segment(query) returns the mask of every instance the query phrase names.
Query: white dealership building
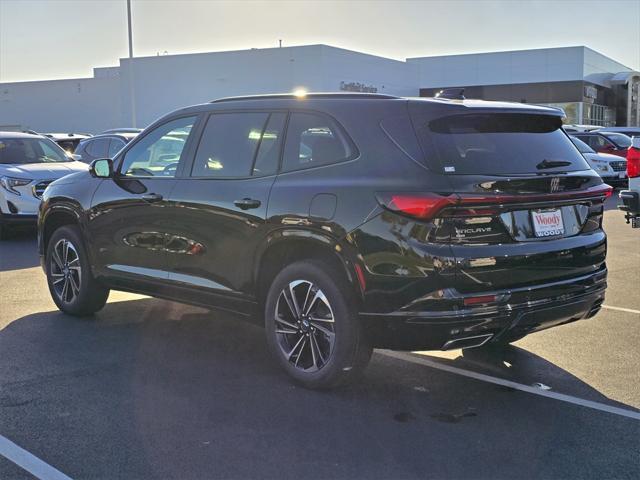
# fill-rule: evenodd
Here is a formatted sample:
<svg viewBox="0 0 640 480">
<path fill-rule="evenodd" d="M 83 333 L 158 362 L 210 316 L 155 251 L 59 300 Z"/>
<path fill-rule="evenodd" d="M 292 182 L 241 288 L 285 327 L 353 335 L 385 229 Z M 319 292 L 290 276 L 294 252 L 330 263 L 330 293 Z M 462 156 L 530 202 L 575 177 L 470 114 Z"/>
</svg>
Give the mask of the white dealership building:
<svg viewBox="0 0 640 480">
<path fill-rule="evenodd" d="M 179 107 L 208 101 L 225 96 L 289 92 L 299 89 L 310 91 L 362 91 L 404 96 L 427 96 L 439 89 L 449 87 L 465 87 L 467 97 L 563 106 L 570 122 L 612 125 L 640 125 L 639 91 L 640 73 L 586 47 L 569 47 L 490 53 L 411 58 L 401 61 L 323 45 L 302 46 L 235 51 L 141 57 L 120 59 L 118 66 L 95 68 L 91 78 L 0 83 L 0 130 L 33 130 L 45 132 L 85 132 L 96 133 L 109 128 L 133 126 L 144 127 L 160 116 Z"/>
</svg>

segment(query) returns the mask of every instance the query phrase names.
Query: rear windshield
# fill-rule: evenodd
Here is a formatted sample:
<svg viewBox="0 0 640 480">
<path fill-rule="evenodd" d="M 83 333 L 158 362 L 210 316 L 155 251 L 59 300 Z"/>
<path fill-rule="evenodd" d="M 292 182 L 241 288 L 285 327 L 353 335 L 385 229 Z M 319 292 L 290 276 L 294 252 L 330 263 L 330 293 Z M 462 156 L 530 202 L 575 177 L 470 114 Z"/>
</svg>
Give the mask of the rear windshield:
<svg viewBox="0 0 640 480">
<path fill-rule="evenodd" d="M 562 124 L 561 118 L 548 115 L 516 113 L 474 113 L 446 116 L 424 121 L 416 125 L 416 130 L 425 150 L 429 166 L 448 174 L 519 174 L 546 171 L 576 171 L 589 169 L 588 165 L 575 146 L 561 128 Z"/>
<path fill-rule="evenodd" d="M 45 138 L 4 138 L 0 139 L 0 164 L 23 164 L 63 162 L 72 161 L 64 152 L 60 147 L 50 140 Z"/>
</svg>

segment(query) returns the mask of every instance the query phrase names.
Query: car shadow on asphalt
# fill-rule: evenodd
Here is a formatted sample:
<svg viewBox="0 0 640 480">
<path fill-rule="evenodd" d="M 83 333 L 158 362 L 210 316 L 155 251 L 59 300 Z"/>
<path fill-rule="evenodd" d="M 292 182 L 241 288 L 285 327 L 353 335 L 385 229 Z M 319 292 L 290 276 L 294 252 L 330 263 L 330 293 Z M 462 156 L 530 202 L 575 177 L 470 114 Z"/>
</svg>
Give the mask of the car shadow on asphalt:
<svg viewBox="0 0 640 480">
<path fill-rule="evenodd" d="M 262 329 L 231 315 L 149 298 L 110 303 L 94 317 L 79 319 L 55 311 L 32 314 L 13 321 L 0 332 L 0 433 L 27 448 L 34 442 L 47 450 L 50 461 L 71 477 L 144 478 L 290 478 L 396 478 L 423 477 L 427 467 L 433 476 L 506 478 L 520 475 L 565 477 L 612 474 L 608 467 L 585 457 L 577 468 L 552 454 L 559 449 L 578 459 L 583 453 L 575 435 L 599 442 L 612 465 L 632 466 L 622 447 L 635 439 L 638 431 L 628 424 L 613 429 L 623 419 L 605 417 L 605 429 L 588 409 L 563 404 L 376 354 L 360 383 L 336 391 L 314 392 L 292 384 L 268 354 Z M 554 369 L 548 361 L 515 347 L 510 354 L 511 369 Z M 585 392 L 590 399 L 625 408 L 585 384 L 573 388 Z M 573 385 L 583 383 L 567 372 L 555 371 L 553 376 Z M 490 454 L 478 446 L 491 438 Z M 460 360 L 437 359 L 450 365 L 461 366 Z M 508 464 L 491 460 L 498 457 L 511 458 Z"/>
<path fill-rule="evenodd" d="M 29 227 L 21 227 L 10 232 L 7 239 L 0 241 L 0 272 L 30 268 L 34 267 L 39 265 L 39 258 L 37 254 L 36 232 L 35 228 Z"/>
</svg>

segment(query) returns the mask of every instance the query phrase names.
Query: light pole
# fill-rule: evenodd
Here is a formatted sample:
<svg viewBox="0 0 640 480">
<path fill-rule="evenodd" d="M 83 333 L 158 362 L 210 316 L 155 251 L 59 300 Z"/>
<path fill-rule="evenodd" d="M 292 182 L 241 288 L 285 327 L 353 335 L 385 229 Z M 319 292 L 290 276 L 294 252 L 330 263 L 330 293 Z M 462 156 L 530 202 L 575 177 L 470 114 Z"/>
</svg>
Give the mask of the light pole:
<svg viewBox="0 0 640 480">
<path fill-rule="evenodd" d="M 132 127 L 136 127 L 136 112 L 135 103 L 134 80 L 133 48 L 132 35 L 132 27 L 131 4 L 131 0 L 127 0 L 128 35 L 129 68 L 129 88 L 131 108 L 131 117 Z"/>
</svg>

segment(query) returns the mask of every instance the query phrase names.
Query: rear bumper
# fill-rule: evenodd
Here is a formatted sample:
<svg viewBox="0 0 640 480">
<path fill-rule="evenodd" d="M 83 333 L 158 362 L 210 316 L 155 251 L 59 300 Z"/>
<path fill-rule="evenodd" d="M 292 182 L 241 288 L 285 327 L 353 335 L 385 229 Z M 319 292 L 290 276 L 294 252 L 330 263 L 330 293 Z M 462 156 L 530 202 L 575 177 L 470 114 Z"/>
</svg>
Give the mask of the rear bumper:
<svg viewBox="0 0 640 480">
<path fill-rule="evenodd" d="M 619 209 L 628 213 L 632 215 L 640 215 L 640 197 L 639 193 L 634 191 L 628 190 L 623 190 L 619 193 L 619 197 L 622 201 L 622 205 L 619 205 Z"/>
<path fill-rule="evenodd" d="M 594 316 L 599 310 L 605 296 L 607 271 L 605 267 L 594 274 L 547 284 L 473 295 L 495 295 L 503 300 L 493 305 L 484 305 L 459 309 L 420 311 L 399 311 L 385 314 L 365 313 L 360 314 L 364 327 L 371 334 L 375 347 L 408 350 L 443 350 L 483 344 L 503 340 L 514 340 L 534 332 Z M 456 291 L 448 290 L 447 295 L 448 304 L 455 299 Z M 461 294 L 457 300 L 465 298 Z"/>
<path fill-rule="evenodd" d="M 612 177 L 602 177 L 603 182 L 611 186 L 616 187 L 627 187 L 628 183 L 628 179 L 626 176 L 622 178 L 618 176 L 614 176 Z"/>
</svg>

